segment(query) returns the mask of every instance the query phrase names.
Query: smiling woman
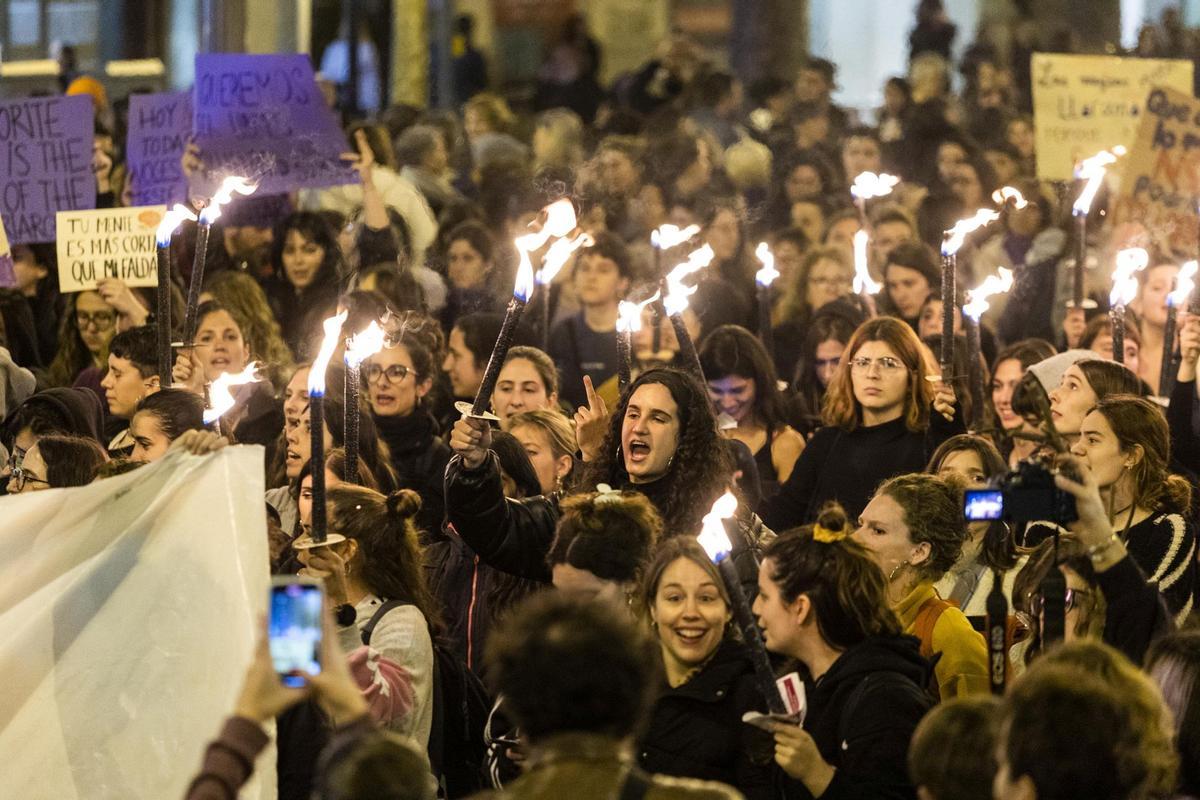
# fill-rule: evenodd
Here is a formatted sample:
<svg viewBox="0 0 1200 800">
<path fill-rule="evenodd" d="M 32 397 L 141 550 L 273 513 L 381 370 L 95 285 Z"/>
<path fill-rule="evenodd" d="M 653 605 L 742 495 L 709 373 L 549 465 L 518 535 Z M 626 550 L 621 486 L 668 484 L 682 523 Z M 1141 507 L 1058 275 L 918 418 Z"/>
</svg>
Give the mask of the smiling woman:
<svg viewBox="0 0 1200 800">
<path fill-rule="evenodd" d="M 274 229 L 271 259 L 274 276 L 264 283 L 264 288 L 281 327 L 284 339 L 295 355 L 302 357 L 307 334 L 320 329 L 319 323 L 336 305 L 339 288 L 338 279 L 342 256 L 333 230 L 323 217 L 311 212 L 296 212 L 284 218 Z"/>
<path fill-rule="evenodd" d="M 765 711 L 766 703 L 756 686 L 752 663 L 733 625 L 728 594 L 716 567 L 695 541 L 677 537 L 662 544 L 647 569 L 639 593 L 639 601 L 658 640 L 667 683 L 654 705 L 647 728 L 638 745 L 640 767 L 652 773 L 713 780 L 737 787 L 750 800 L 778 797 L 772 789 L 772 770 L 765 756 L 770 747 L 766 737 L 741 721 L 747 711 Z"/>
</svg>

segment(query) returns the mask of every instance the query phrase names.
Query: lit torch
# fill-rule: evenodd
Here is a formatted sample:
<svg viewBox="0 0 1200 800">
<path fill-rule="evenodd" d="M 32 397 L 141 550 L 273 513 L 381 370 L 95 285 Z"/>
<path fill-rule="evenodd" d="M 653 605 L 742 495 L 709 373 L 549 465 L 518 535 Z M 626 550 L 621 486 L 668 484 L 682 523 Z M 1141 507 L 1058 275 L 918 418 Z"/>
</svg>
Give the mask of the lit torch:
<svg viewBox="0 0 1200 800">
<path fill-rule="evenodd" d="M 224 179 L 217 191 L 200 213 L 192 272 L 190 276 L 183 332 L 183 342 L 185 346 L 192 346 L 195 330 L 197 309 L 202 286 L 210 230 L 213 223 L 221 216 L 221 206 L 231 202 L 233 194 L 250 195 L 256 190 L 258 185 L 238 176 L 231 176 Z"/>
<path fill-rule="evenodd" d="M 171 332 L 171 282 L 172 278 L 171 241 L 174 233 L 184 220 L 196 221 L 197 217 L 191 210 L 177 203 L 173 208 L 167 211 L 156 230 L 157 260 L 156 312 L 157 356 L 158 372 L 161 386 L 169 386 L 171 382 L 172 367 Z"/>
<path fill-rule="evenodd" d="M 1117 252 L 1116 265 L 1112 278 L 1112 288 L 1110 294 L 1110 318 L 1112 334 L 1113 359 L 1119 364 L 1124 364 L 1125 307 L 1136 297 L 1138 289 L 1137 273 L 1145 269 L 1149 262 L 1147 250 L 1140 248 L 1128 248 Z"/>
<path fill-rule="evenodd" d="M 981 335 L 980 322 L 982 316 L 989 308 L 988 298 L 996 294 L 1009 291 L 1013 283 L 1013 272 L 1005 268 L 998 268 L 998 275 L 989 275 L 979 287 L 966 293 L 967 300 L 962 309 L 965 317 L 968 352 L 968 360 L 973 398 L 973 418 L 970 428 L 977 433 L 981 431 L 985 423 L 985 400 L 984 371 L 980 361 L 981 345 Z"/>
<path fill-rule="evenodd" d="M 1005 206 L 1011 202 L 1013 207 L 1018 210 L 1024 209 L 1028 204 L 1020 191 L 1013 187 L 1005 186 L 993 192 L 992 197 L 993 201 L 1001 206 Z"/>
<path fill-rule="evenodd" d="M 940 358 L 941 378 L 942 382 L 949 384 L 953 377 L 954 316 L 956 312 L 956 265 L 957 253 L 970 233 L 998 219 L 1000 213 L 987 209 L 980 209 L 971 217 L 959 221 L 949 230 L 945 231 L 941 250 L 942 258 L 941 288 L 942 310 L 942 337 Z"/>
<path fill-rule="evenodd" d="M 345 371 L 345 402 L 344 417 L 345 439 L 345 470 L 346 482 L 358 483 L 358 448 L 360 409 L 359 394 L 361 379 L 361 362 L 383 349 L 386 333 L 376 320 L 372 320 L 363 330 L 347 339 L 344 353 Z"/>
<path fill-rule="evenodd" d="M 690 364 L 696 377 L 704 384 L 704 377 L 698 354 L 682 317 L 682 312 L 687 309 L 690 295 L 696 292 L 697 287 L 684 284 L 683 279 L 709 265 L 714 257 L 713 249 L 707 244 L 689 254 L 687 261 L 676 266 L 665 278 L 666 290 L 663 297 L 663 304 L 679 344 L 680 356 L 686 363 Z"/>
<path fill-rule="evenodd" d="M 1091 157 L 1083 160 L 1075 168 L 1075 178 L 1085 182 L 1072 207 L 1072 213 L 1076 220 L 1077 229 L 1076 256 L 1073 274 L 1072 298 L 1073 308 L 1079 309 L 1094 308 L 1094 303 L 1084 298 L 1084 268 L 1087 256 L 1087 218 L 1092 204 L 1105 177 L 1108 167 L 1126 152 L 1124 147 L 1118 146 L 1111 150 L 1103 150 Z"/>
<path fill-rule="evenodd" d="M 220 433 L 220 418 L 234 406 L 236 399 L 231 391 L 232 387 L 260 381 L 258 370 L 260 365 L 256 362 L 247 365 L 241 373 L 222 373 L 212 382 L 207 393 L 209 400 L 208 407 L 204 409 L 202 418 L 205 425 L 215 425 L 217 433 Z"/>
<path fill-rule="evenodd" d="M 1175 286 L 1166 298 L 1166 319 L 1164 327 L 1163 348 L 1159 385 L 1159 397 L 1169 398 L 1173 390 L 1177 368 L 1175 357 L 1175 340 L 1177 324 L 1177 311 L 1179 307 L 1186 306 L 1194 287 L 1198 264 L 1196 259 L 1183 263 L 1175 279 Z"/>
<path fill-rule="evenodd" d="M 868 249 L 870 235 L 866 230 L 860 229 L 853 235 L 853 248 L 855 273 L 852 286 L 854 293 L 862 295 L 864 299 L 879 292 L 883 286 L 874 280 L 869 272 Z"/>
<path fill-rule="evenodd" d="M 619 355 L 619 386 L 622 391 L 631 383 L 632 361 L 632 334 L 641 330 L 642 324 L 642 314 L 645 307 L 659 300 L 660 294 L 657 290 L 652 296 L 639 303 L 622 300 L 618 307 L 618 319 L 616 324 L 617 340 Z"/>
<path fill-rule="evenodd" d="M 535 274 L 535 282 L 544 288 L 541 293 L 542 301 L 542 351 L 549 351 L 549 343 L 552 287 L 554 279 L 573 254 L 582 247 L 591 247 L 595 241 L 587 232 L 582 232 L 573 238 L 559 237 L 552 243 L 543 257 L 542 266 Z"/>
<path fill-rule="evenodd" d="M 868 200 L 884 197 L 891 193 L 896 185 L 900 183 L 899 177 L 884 173 L 877 174 L 867 171 L 856 176 L 850 190 L 858 208 L 863 228 L 867 227 L 867 220 L 865 207 Z"/>
<path fill-rule="evenodd" d="M 513 297 L 508 304 L 502 326 L 488 361 L 483 378 L 473 402 L 469 409 L 463 403 L 455 406 L 469 416 L 479 418 L 490 418 L 485 415 L 500 371 L 512 343 L 512 340 L 534 286 L 534 276 L 531 262 L 525 253 L 519 265 L 514 285 Z"/>
<path fill-rule="evenodd" d="M 323 321 L 323 339 L 317 355 L 314 359 L 308 377 L 308 386 L 311 442 L 310 467 L 312 482 L 312 507 L 310 528 L 312 541 L 319 544 L 326 542 L 325 483 L 324 429 L 323 401 L 326 385 L 326 373 L 329 363 L 338 344 L 342 326 L 349 314 L 346 310 Z"/>
<path fill-rule="evenodd" d="M 650 237 L 654 255 L 654 278 L 661 282 L 664 278 L 662 262 L 663 252 L 674 248 L 686 243 L 699 234 L 701 229 L 699 225 L 694 224 L 681 228 L 673 224 L 665 223 L 651 233 Z M 660 305 L 657 304 L 652 308 L 655 316 L 651 351 L 658 353 L 661 348 L 661 328 Z M 666 291 L 664 283 L 662 291 Z"/>
<path fill-rule="evenodd" d="M 727 520 L 732 519 L 737 509 L 738 501 L 732 493 L 727 491 L 714 502 L 709 513 L 703 517 L 702 530 L 697 540 L 708 556 L 717 566 L 731 601 L 734 615 L 751 658 L 759 688 L 772 714 L 787 714 L 787 708 L 778 689 L 762 637 L 731 558 L 732 544 L 726 528 Z"/>
<path fill-rule="evenodd" d="M 759 308 L 759 329 L 760 339 L 769 357 L 774 358 L 772 324 L 771 326 L 772 298 L 771 285 L 781 275 L 774 265 L 774 256 L 766 242 L 760 242 L 754 253 L 762 265 L 755 275 Z"/>
</svg>

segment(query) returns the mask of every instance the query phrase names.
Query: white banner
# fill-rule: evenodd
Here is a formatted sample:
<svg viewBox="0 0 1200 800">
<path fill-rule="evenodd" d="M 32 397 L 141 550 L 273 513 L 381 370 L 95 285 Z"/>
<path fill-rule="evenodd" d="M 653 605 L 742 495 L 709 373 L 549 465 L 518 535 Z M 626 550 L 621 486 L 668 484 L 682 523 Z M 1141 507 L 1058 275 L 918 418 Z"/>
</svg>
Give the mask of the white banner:
<svg viewBox="0 0 1200 800">
<path fill-rule="evenodd" d="M 0 497 L 0 754 L 0 797 L 66 800 L 171 800 L 181 797 L 200 764 L 206 742 L 216 736 L 237 695 L 266 604 L 268 573 L 261 447 L 240 446 L 202 457 L 178 453 L 132 472 L 83 487 Z M 275 793 L 273 762 L 273 748 L 268 749 L 244 798 L 271 798 Z"/>
</svg>

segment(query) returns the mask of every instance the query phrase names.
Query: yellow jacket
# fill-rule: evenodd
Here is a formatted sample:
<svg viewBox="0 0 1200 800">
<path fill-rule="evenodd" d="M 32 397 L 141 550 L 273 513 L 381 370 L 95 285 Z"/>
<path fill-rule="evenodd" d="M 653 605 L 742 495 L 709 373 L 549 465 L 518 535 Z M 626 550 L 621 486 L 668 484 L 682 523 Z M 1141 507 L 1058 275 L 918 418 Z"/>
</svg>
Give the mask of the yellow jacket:
<svg viewBox="0 0 1200 800">
<path fill-rule="evenodd" d="M 990 690 L 986 643 L 982 635 L 974 630 L 964 614 L 957 607 L 949 606 L 938 617 L 928 641 L 921 641 L 922 654 L 929 656 L 940 654 L 934 669 L 941 700 L 974 694 L 987 694 Z M 906 634 L 922 638 L 918 629 L 920 610 L 926 602 L 938 597 L 932 582 L 921 582 L 894 607 Z"/>
</svg>

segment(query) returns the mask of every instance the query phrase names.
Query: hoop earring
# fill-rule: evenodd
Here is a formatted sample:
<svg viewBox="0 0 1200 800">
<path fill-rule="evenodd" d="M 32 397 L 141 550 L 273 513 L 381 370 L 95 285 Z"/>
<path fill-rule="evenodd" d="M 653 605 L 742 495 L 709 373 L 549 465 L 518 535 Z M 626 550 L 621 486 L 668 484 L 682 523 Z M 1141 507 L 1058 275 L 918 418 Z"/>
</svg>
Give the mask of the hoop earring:
<svg viewBox="0 0 1200 800">
<path fill-rule="evenodd" d="M 904 561 L 897 564 L 895 568 L 891 572 L 888 577 L 888 581 L 889 583 L 895 579 L 896 573 L 904 567 L 910 566 L 908 561 Z"/>
</svg>

